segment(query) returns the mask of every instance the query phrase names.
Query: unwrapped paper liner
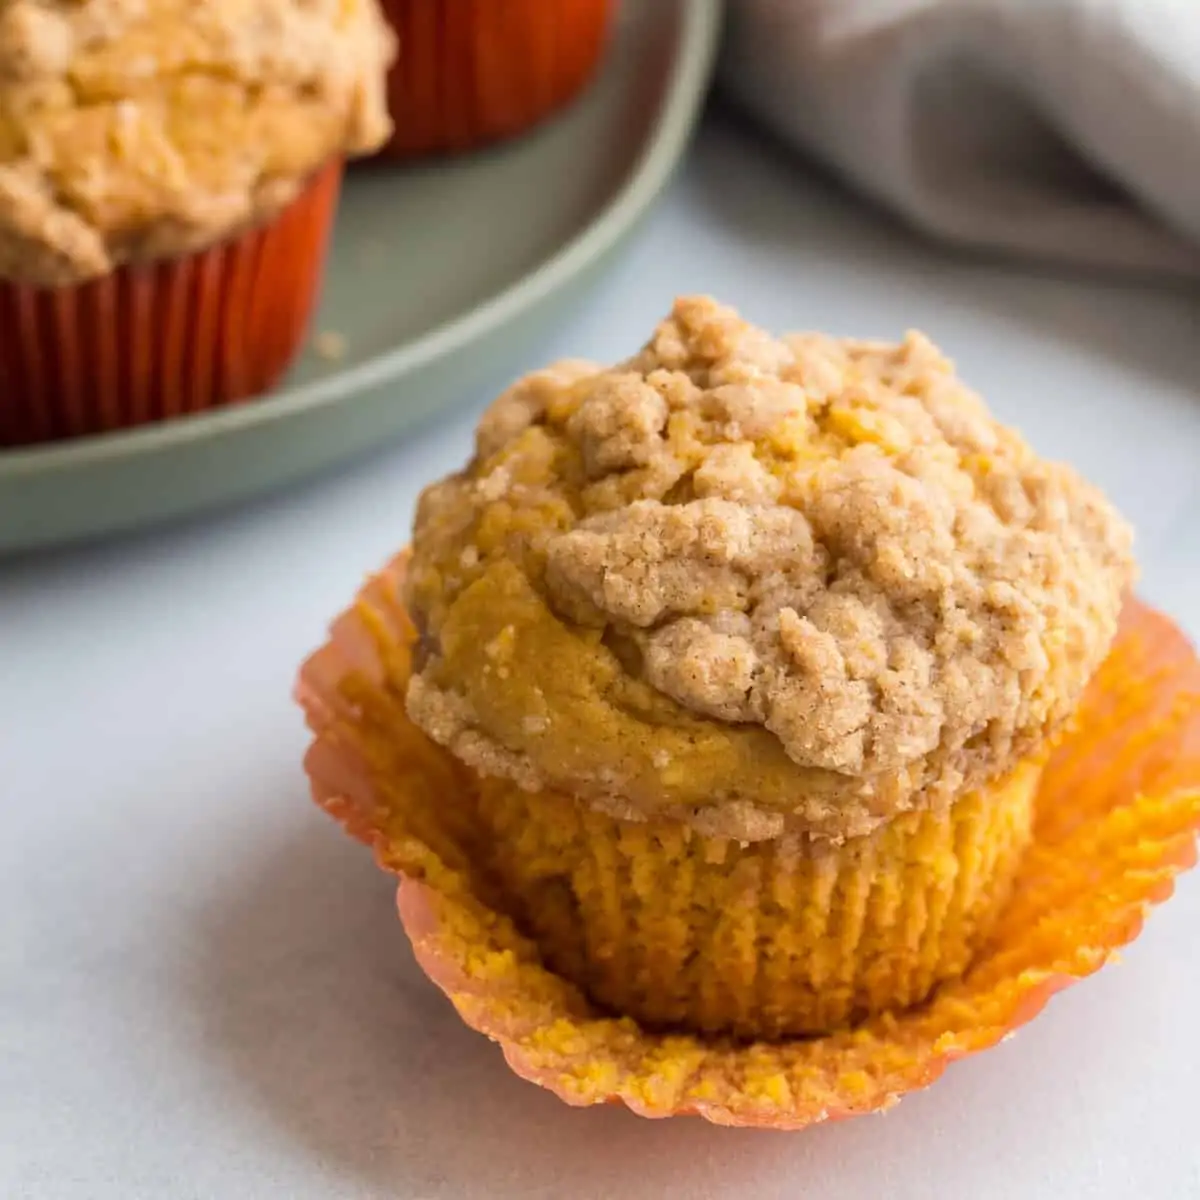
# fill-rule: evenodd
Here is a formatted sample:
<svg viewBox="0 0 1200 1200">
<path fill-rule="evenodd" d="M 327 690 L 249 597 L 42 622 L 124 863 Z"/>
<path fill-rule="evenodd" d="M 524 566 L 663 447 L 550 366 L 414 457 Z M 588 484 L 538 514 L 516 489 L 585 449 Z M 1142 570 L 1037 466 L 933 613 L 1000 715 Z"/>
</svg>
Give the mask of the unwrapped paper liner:
<svg viewBox="0 0 1200 1200">
<path fill-rule="evenodd" d="M 1147 909 L 1171 896 L 1175 876 L 1195 863 L 1200 811 L 1200 663 L 1173 623 L 1133 598 L 1127 603 L 1116 644 L 1086 694 L 1073 729 L 1050 760 L 1039 793 L 1034 839 L 994 938 L 961 980 L 941 986 L 930 1001 L 911 1010 L 886 1013 L 825 1037 L 755 1044 L 653 1032 L 598 1010 L 578 989 L 543 967 L 537 948 L 501 910 L 501 902 L 463 856 L 462 811 L 445 798 L 461 780 L 458 765 L 411 726 L 403 708 L 411 629 L 399 600 L 402 558 L 366 585 L 355 607 L 335 622 L 329 643 L 304 665 L 297 690 L 316 738 L 306 760 L 315 799 L 356 837 L 373 846 L 381 866 L 400 875 L 399 912 L 423 970 L 450 998 L 465 1022 L 499 1043 L 512 1070 L 576 1106 L 619 1101 L 646 1118 L 695 1113 L 716 1124 L 792 1129 L 890 1107 L 904 1094 L 934 1082 L 950 1062 L 994 1045 L 1037 1014 L 1053 993 L 1100 968 L 1140 932 Z"/>
</svg>

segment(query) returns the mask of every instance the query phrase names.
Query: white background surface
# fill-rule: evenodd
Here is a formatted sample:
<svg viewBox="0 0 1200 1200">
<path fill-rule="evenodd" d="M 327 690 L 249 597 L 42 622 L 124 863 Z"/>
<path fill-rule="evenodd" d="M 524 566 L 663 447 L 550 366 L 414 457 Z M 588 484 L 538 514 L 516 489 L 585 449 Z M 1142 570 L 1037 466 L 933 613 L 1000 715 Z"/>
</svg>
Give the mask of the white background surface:
<svg viewBox="0 0 1200 1200">
<path fill-rule="evenodd" d="M 713 1129 L 693 1119 L 648 1124 L 619 1109 L 572 1110 L 508 1074 L 492 1045 L 460 1025 L 446 1001 L 415 969 L 393 909 L 393 885 L 309 803 L 299 764 L 307 738 L 288 696 L 297 665 L 363 577 L 405 541 L 417 488 L 467 456 L 471 411 L 346 472 L 235 514 L 107 545 L 0 565 L 0 1194 L 3 1198 L 473 1197 L 879 1197 L 885 1200 L 1200 1197 L 1194 1075 L 1200 1063 L 1200 878 L 1184 878 L 1174 901 L 1156 913 L 1124 962 L 1062 995 L 1012 1042 L 952 1068 L 942 1081 L 889 1114 L 790 1135 Z M 888 336 L 921 326 L 942 343 L 1002 416 L 1021 425 L 1044 453 L 1074 459 L 1139 525 L 1144 595 L 1200 635 L 1200 294 L 1045 276 L 946 256 L 900 233 L 725 121 L 710 124 L 669 196 L 584 308 L 569 315 L 544 353 L 616 358 L 634 350 L 678 291 L 709 290 L 769 326 Z"/>
</svg>

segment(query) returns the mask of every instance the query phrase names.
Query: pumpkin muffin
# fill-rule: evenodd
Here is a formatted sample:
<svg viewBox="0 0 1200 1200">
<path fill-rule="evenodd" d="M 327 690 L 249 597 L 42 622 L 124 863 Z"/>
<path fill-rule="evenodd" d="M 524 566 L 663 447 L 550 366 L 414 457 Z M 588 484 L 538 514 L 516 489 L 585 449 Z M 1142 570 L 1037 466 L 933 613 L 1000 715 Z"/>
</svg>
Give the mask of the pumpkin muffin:
<svg viewBox="0 0 1200 1200">
<path fill-rule="evenodd" d="M 35 0 L 0 2 L 0 352 L 7 383 L 0 401 L 0 444 L 107 430 L 237 400 L 264 390 L 283 372 L 299 346 L 315 298 L 344 158 L 375 150 L 391 133 L 383 90 L 395 40 L 371 0 Z"/>
<path fill-rule="evenodd" d="M 420 502 L 402 596 L 414 628 L 407 716 L 452 759 L 459 784 L 441 803 L 459 807 L 479 873 L 551 967 L 601 1005 L 646 1026 L 761 1038 L 818 1033 L 924 999 L 939 981 L 960 975 L 989 932 L 1027 846 L 1041 766 L 1111 644 L 1132 570 L 1130 530 L 1099 493 L 1068 468 L 1040 460 L 1018 434 L 997 423 L 929 340 L 913 333 L 898 345 L 804 335 L 776 340 L 708 299 L 682 299 L 640 354 L 611 370 L 572 361 L 522 379 L 484 414 L 468 468 L 427 490 Z"/>
</svg>

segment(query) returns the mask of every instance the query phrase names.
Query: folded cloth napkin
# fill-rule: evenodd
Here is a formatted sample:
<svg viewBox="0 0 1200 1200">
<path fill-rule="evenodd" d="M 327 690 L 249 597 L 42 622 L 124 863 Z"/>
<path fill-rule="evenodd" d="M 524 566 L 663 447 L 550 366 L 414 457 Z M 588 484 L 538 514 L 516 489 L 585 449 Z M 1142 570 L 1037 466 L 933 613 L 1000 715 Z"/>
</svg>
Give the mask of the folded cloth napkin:
<svg viewBox="0 0 1200 1200">
<path fill-rule="evenodd" d="M 726 90 L 784 139 L 820 157 L 851 182 L 931 234 L 965 245 L 1092 266 L 1200 278 L 1200 0 L 731 0 L 721 77 Z"/>
</svg>

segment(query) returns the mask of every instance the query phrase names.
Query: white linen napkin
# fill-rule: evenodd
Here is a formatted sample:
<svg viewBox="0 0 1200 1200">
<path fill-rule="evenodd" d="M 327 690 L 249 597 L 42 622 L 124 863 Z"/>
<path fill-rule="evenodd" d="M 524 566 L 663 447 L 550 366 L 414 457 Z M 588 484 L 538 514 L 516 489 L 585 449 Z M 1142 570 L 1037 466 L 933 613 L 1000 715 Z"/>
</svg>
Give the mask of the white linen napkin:
<svg viewBox="0 0 1200 1200">
<path fill-rule="evenodd" d="M 729 0 L 728 29 L 721 70 L 722 84 L 741 104 L 786 140 L 818 156 L 851 182 L 930 234 L 971 247 L 1105 268 L 1200 278 L 1200 0 Z"/>
</svg>

